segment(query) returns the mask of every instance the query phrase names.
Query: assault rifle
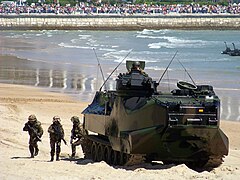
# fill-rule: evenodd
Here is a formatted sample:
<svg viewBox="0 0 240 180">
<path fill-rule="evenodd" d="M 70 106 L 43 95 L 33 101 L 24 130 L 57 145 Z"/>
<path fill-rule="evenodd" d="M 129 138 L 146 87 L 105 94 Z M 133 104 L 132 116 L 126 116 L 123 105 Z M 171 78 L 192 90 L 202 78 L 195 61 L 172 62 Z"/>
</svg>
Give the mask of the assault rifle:
<svg viewBox="0 0 240 180">
<path fill-rule="evenodd" d="M 58 137 L 60 137 L 60 138 L 64 143 L 64 144 L 68 146 L 66 141 L 62 135 L 62 134 L 59 127 L 57 127 L 53 125 L 54 126 L 52 126 L 55 132 L 56 132 Z"/>
<path fill-rule="evenodd" d="M 40 142 L 42 141 L 40 137 L 39 137 L 37 132 L 36 129 L 35 129 L 28 124 L 27 125 L 28 129 L 33 132 L 36 137 L 37 141 L 41 141 Z"/>
</svg>

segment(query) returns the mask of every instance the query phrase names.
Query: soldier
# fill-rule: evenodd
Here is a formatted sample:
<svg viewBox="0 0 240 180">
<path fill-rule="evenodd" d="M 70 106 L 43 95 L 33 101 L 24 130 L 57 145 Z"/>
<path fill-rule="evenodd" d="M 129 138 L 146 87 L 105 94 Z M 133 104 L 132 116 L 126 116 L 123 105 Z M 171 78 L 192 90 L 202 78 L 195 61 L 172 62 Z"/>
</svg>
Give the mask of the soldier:
<svg viewBox="0 0 240 180">
<path fill-rule="evenodd" d="M 54 159 L 55 149 L 55 145 L 56 147 L 56 161 L 58 161 L 60 160 L 59 157 L 61 150 L 61 141 L 62 139 L 65 143 L 64 136 L 64 131 L 62 126 L 60 122 L 60 117 L 58 116 L 54 116 L 53 119 L 53 123 L 49 126 L 48 131 L 48 132 L 50 136 L 50 144 L 51 150 L 50 154 L 51 156 L 51 160 L 49 161 L 53 161 Z"/>
<path fill-rule="evenodd" d="M 34 158 L 34 156 L 37 156 L 39 151 L 37 143 L 37 142 L 42 140 L 39 138 L 41 138 L 43 134 L 43 130 L 41 124 L 37 119 L 35 115 L 33 115 L 33 114 L 28 117 L 28 121 L 25 125 L 23 129 L 23 131 L 28 131 L 30 137 L 29 142 L 29 150 L 31 154 L 31 158 Z"/>
<path fill-rule="evenodd" d="M 141 74 L 145 76 L 148 76 L 143 70 L 140 66 L 140 62 L 136 61 L 134 61 L 132 65 L 132 67 L 130 73 L 134 71 L 139 71 L 140 73 Z"/>
<path fill-rule="evenodd" d="M 82 127 L 83 129 L 82 125 L 79 120 L 79 117 L 75 116 L 74 115 L 71 119 L 72 123 L 73 123 L 73 127 L 71 131 L 71 138 L 70 142 L 72 149 L 72 153 L 71 157 L 74 158 L 76 154 L 76 146 L 80 145 L 81 144 L 81 140 L 83 136 L 83 132 Z M 72 141 L 75 140 L 75 142 Z"/>
</svg>

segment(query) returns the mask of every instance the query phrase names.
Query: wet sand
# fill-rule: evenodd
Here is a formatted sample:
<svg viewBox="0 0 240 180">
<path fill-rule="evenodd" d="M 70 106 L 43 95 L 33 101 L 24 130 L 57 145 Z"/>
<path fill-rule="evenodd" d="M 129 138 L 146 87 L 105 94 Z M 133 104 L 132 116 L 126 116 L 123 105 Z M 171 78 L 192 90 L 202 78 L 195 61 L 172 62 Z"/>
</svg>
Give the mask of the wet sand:
<svg viewBox="0 0 240 180">
<path fill-rule="evenodd" d="M 80 147 L 77 148 L 77 159 L 72 161 L 68 158 L 71 151 L 70 147 L 66 146 L 62 143 L 61 161 L 57 162 L 49 162 L 50 157 L 49 152 L 50 152 L 49 139 L 47 129 L 51 123 L 53 115 L 59 115 L 65 131 L 65 138 L 69 143 L 70 137 L 70 133 L 72 124 L 70 120 L 71 116 L 76 115 L 82 117 L 81 112 L 88 104 L 76 100 L 63 94 L 42 91 L 40 88 L 18 85 L 0 84 L 0 120 L 1 124 L 0 129 L 0 179 L 90 179 L 142 179 L 227 179 L 236 180 L 240 178 L 240 143 L 239 139 L 240 135 L 240 123 L 229 121 L 221 121 L 221 129 L 226 133 L 230 141 L 230 152 L 228 156 L 224 158 L 224 162 L 220 167 L 216 168 L 209 172 L 205 171 L 200 173 L 194 171 L 190 169 L 183 164 L 177 165 L 164 165 L 160 163 L 154 166 L 150 164 L 143 164 L 129 167 L 125 166 L 110 166 L 103 162 L 93 163 L 91 160 L 83 159 L 83 155 Z M 40 152 L 38 156 L 33 159 L 29 159 L 28 142 L 28 133 L 21 131 L 30 114 L 36 114 L 38 120 L 42 122 L 44 133 L 42 139 L 42 143 L 39 143 Z"/>
</svg>

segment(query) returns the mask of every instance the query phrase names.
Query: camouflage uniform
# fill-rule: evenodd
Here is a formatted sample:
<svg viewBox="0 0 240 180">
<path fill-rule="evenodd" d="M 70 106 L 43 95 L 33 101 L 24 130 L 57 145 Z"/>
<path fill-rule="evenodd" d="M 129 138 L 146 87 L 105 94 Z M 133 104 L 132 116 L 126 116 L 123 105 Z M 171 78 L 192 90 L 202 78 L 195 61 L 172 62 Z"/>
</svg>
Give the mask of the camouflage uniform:
<svg viewBox="0 0 240 180">
<path fill-rule="evenodd" d="M 28 121 L 25 125 L 23 129 L 23 131 L 28 131 L 30 137 L 29 142 L 29 150 L 31 154 L 31 158 L 34 158 L 34 156 L 37 156 L 39 151 L 37 143 L 37 142 L 42 140 L 39 138 L 41 138 L 43 134 L 43 130 L 41 124 L 37 119 L 35 115 L 31 115 L 28 117 Z"/>
<path fill-rule="evenodd" d="M 80 122 L 78 117 L 77 116 L 73 116 L 71 119 L 72 123 L 73 123 L 73 127 L 71 131 L 71 138 L 70 142 L 72 149 L 72 157 L 75 157 L 76 151 L 76 146 L 79 146 L 81 144 L 81 140 L 83 136 L 83 128 Z M 73 139 L 75 140 L 73 143 Z"/>
<path fill-rule="evenodd" d="M 61 150 L 61 141 L 64 137 L 64 131 L 62 125 L 60 123 L 60 117 L 58 116 L 54 116 L 53 119 L 53 123 L 49 126 L 48 131 L 48 132 L 50 136 L 50 144 L 51 150 L 50 154 L 51 156 L 51 160 L 49 161 L 53 161 L 54 160 L 55 148 L 56 146 L 56 160 L 59 161 L 59 157 Z"/>
</svg>

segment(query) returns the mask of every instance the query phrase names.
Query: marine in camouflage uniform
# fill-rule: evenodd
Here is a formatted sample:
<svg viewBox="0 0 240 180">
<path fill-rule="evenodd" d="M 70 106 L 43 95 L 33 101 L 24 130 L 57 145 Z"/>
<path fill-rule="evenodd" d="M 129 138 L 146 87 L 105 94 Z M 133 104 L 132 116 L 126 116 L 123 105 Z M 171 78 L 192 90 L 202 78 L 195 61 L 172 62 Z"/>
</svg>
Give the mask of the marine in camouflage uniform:
<svg viewBox="0 0 240 180">
<path fill-rule="evenodd" d="M 31 154 L 31 158 L 34 158 L 34 156 L 37 156 L 39 151 L 37 143 L 37 142 L 42 140 L 39 138 L 41 138 L 43 134 L 43 130 L 41 124 L 37 119 L 35 115 L 34 116 L 33 114 L 28 117 L 28 121 L 23 128 L 23 131 L 28 131 L 30 137 L 29 142 L 29 150 Z"/>
<path fill-rule="evenodd" d="M 72 149 L 72 156 L 70 156 L 74 158 L 76 154 L 76 146 L 79 146 L 81 144 L 81 140 L 83 137 L 83 127 L 79 120 L 80 119 L 76 116 L 74 116 L 71 118 L 72 124 L 73 122 L 73 127 L 71 131 L 71 138 L 70 142 Z M 74 139 L 74 143 L 73 141 Z"/>
<path fill-rule="evenodd" d="M 64 130 L 60 122 L 60 117 L 58 116 L 54 116 L 53 119 L 53 123 L 49 126 L 48 131 L 48 132 L 50 136 L 50 144 L 51 150 L 50 154 L 51 156 L 51 160 L 49 161 L 53 161 L 54 160 L 55 150 L 56 148 L 56 161 L 58 161 L 60 160 L 59 157 L 61 150 L 61 140 L 64 139 Z"/>
</svg>

